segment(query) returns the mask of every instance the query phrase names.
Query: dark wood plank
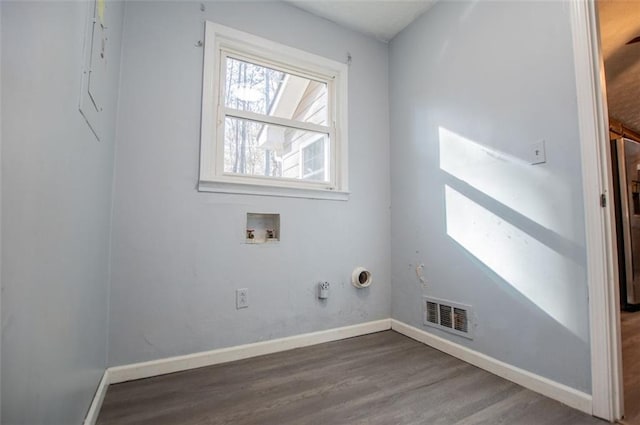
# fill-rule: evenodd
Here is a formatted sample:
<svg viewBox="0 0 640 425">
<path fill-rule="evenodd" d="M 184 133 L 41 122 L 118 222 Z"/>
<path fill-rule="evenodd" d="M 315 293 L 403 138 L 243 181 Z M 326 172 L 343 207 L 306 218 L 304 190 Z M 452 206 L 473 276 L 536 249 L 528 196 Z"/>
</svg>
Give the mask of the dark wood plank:
<svg viewBox="0 0 640 425">
<path fill-rule="evenodd" d="M 388 331 L 285 352 L 110 386 L 98 420 L 99 425 L 155 424 L 211 425 L 224 424 L 244 425 L 365 424 L 370 425 L 457 424 L 461 425 L 480 424 L 605 424 L 603 422 L 551 400 L 392 331 Z"/>
<path fill-rule="evenodd" d="M 625 415 L 624 423 L 630 425 L 640 425 L 640 312 L 621 312 L 621 330 L 623 365 L 623 383 L 624 393 Z"/>
</svg>

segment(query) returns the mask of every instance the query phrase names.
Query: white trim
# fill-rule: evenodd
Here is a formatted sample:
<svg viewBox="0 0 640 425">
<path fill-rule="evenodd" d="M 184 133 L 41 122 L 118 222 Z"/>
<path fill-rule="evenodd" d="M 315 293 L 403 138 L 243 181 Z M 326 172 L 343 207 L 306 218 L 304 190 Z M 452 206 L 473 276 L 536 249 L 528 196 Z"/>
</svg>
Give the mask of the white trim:
<svg viewBox="0 0 640 425">
<path fill-rule="evenodd" d="M 110 368 L 108 370 L 111 384 L 146 378 L 171 373 L 259 356 L 329 342 L 363 335 L 387 330 L 391 328 L 390 318 L 349 326 L 310 333 L 283 338 L 202 352 Z"/>
<path fill-rule="evenodd" d="M 2 123 L 3 119 L 1 103 L 0 101 L 0 176 L 2 176 Z M 0 31 L 0 99 L 2 99 L 2 85 L 1 83 L 2 79 L 1 75 L 2 65 L 2 31 Z M 0 181 L 0 242 L 3 240 L 2 237 L 2 185 Z M 2 248 L 1 250 L 2 243 L 0 243 L 0 307 L 2 305 L 1 298 L 2 290 L 3 286 L 1 278 L 2 274 Z M 2 3 L 0 0 L 0 23 L 2 20 Z M 1 366 L 0 368 L 0 390 L 2 387 L 2 379 Z M 0 404 L 0 422 L 2 417 L 1 408 L 1 401 Z M 0 336 L 0 353 L 2 352 L 1 347 L 1 342 L 2 338 Z M 0 400 L 2 400 L 1 394 L 1 389 L 0 391 Z M 1 359 L 0 360 L 0 364 L 2 364 Z M 0 317 L 3 317 L 1 313 Z"/>
<path fill-rule="evenodd" d="M 231 117 L 243 120 L 249 120 L 263 124 L 283 127 L 312 132 L 324 135 L 329 135 L 332 129 L 330 127 L 321 125 L 272 116 L 264 115 L 250 111 L 246 111 L 220 106 L 223 118 Z"/>
<path fill-rule="evenodd" d="M 597 15 L 595 1 L 573 0 L 570 4 L 579 125 L 581 146 L 583 191 L 586 230 L 587 276 L 589 292 L 590 339 L 593 409 L 592 414 L 607 420 L 619 420 L 623 413 L 622 380 L 617 275 L 617 251 L 614 243 L 612 182 L 609 177 L 610 173 L 608 122 L 604 89 L 603 61 L 599 47 Z M 600 207 L 600 194 L 605 194 L 609 205 L 608 209 Z"/>
<path fill-rule="evenodd" d="M 83 423 L 85 425 L 94 425 L 97 421 L 99 414 L 101 408 L 109 385 L 110 385 L 109 372 L 107 368 L 104 373 L 102 378 L 96 390 L 94 397 L 87 414 Z"/>
<path fill-rule="evenodd" d="M 205 22 L 205 28 L 203 54 L 203 72 L 202 95 L 201 118 L 199 180 L 209 180 L 215 176 L 215 157 L 221 155 L 216 150 L 216 144 L 208 143 L 204 141 L 210 141 L 220 136 L 216 134 L 217 129 L 216 122 L 221 117 L 212 115 L 216 108 L 215 102 L 219 97 L 220 85 L 215 83 L 214 76 L 218 71 L 216 71 L 216 59 L 215 44 L 213 41 L 215 34 L 213 27 Z"/>
<path fill-rule="evenodd" d="M 278 67 L 296 75 L 307 78 L 311 77 L 317 80 L 324 80 L 335 76 L 345 70 L 348 65 L 337 61 L 261 37 L 253 34 L 210 21 L 205 21 L 206 31 L 216 38 L 219 49 L 231 52 L 248 58 L 252 60 L 263 60 L 262 64 L 266 65 L 275 62 Z M 265 52 L 269 52 L 269 59 L 265 60 Z"/>
<path fill-rule="evenodd" d="M 383 319 L 365 323 L 266 341 L 225 348 L 204 352 L 109 368 L 105 370 L 84 421 L 82 425 L 95 425 L 108 389 L 109 385 L 171 373 L 195 368 L 223 363 L 324 343 L 368 334 L 391 329 L 391 319 Z"/>
<path fill-rule="evenodd" d="M 203 192 L 212 192 L 233 194 L 265 196 L 288 197 L 325 200 L 348 201 L 351 192 L 345 192 L 332 190 L 308 189 L 289 187 L 279 187 L 272 185 L 263 185 L 255 184 L 255 185 L 233 182 L 201 181 L 198 186 L 198 191 Z"/>
<path fill-rule="evenodd" d="M 508 364 L 473 350 L 394 319 L 384 319 L 365 323 L 271 340 L 144 362 L 108 368 L 105 372 L 96 392 L 83 425 L 94 425 L 97 419 L 109 385 L 234 361 L 355 337 L 391 329 L 406 336 L 524 387 L 589 414 L 592 412 L 592 399 L 590 395 L 554 381 Z"/>
<path fill-rule="evenodd" d="M 299 129 L 329 135 L 331 157 L 332 161 L 328 164 L 331 181 L 324 184 L 334 191 L 344 193 L 348 192 L 348 131 L 347 127 L 348 97 L 347 87 L 348 65 L 212 22 L 206 20 L 203 70 L 203 85 L 201 129 L 199 187 L 201 191 L 277 196 L 294 196 L 316 199 L 335 199 L 335 196 L 318 195 L 312 196 L 300 196 L 301 192 L 288 192 L 280 187 L 312 190 L 317 187 L 307 181 L 295 179 L 279 181 L 269 177 L 224 174 L 223 131 L 226 116 Z M 323 126 L 227 108 L 223 103 L 224 77 L 223 60 L 228 54 L 257 59 L 257 63 L 326 83 L 328 92 L 328 126 Z M 263 182 L 255 183 L 245 177 L 250 177 Z"/>
<path fill-rule="evenodd" d="M 592 400 L 590 395 L 549 379 L 503 362 L 476 351 L 391 318 L 391 329 L 406 336 L 487 371 L 524 387 L 565 404 L 586 413 L 591 414 L 592 408 Z"/>
</svg>

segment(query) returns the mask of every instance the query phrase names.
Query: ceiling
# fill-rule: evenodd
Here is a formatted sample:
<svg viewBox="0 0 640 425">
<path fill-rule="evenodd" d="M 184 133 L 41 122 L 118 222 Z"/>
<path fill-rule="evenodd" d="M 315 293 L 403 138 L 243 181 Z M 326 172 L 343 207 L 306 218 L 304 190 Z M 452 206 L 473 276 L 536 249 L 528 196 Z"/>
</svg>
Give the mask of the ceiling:
<svg viewBox="0 0 640 425">
<path fill-rule="evenodd" d="M 635 37 L 640 36 L 640 0 L 598 0 L 601 41 L 605 65 L 609 114 L 629 128 L 640 133 L 640 43 L 629 45 L 625 44 Z M 431 7 L 438 0 L 286 0 L 295 6 L 343 26 L 371 36 L 381 41 L 388 42 L 407 26 Z"/>
<path fill-rule="evenodd" d="M 299 8 L 356 31 L 372 36 L 381 41 L 388 42 L 403 29 L 432 6 L 438 0 L 309 0 L 288 0 L 288 2 Z"/>
<path fill-rule="evenodd" d="M 602 51 L 604 57 L 609 115 L 635 131 L 640 133 L 640 43 L 628 45 L 625 43 L 640 35 L 640 0 L 600 0 L 598 3 Z"/>
</svg>

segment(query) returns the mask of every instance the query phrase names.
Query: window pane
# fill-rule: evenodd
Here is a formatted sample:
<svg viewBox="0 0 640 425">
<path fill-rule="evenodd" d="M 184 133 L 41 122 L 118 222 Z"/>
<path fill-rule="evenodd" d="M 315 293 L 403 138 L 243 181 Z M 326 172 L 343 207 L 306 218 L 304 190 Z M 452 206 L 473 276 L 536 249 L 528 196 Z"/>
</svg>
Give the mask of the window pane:
<svg viewBox="0 0 640 425">
<path fill-rule="evenodd" d="M 325 180 L 325 138 L 322 137 L 303 148 L 303 171 L 303 179 L 308 180 L 317 180 L 321 181 Z"/>
<path fill-rule="evenodd" d="M 291 128 L 230 117 L 226 117 L 224 132 L 224 172 L 228 173 L 258 176 L 279 177 L 319 181 L 329 181 L 328 165 L 324 162 L 329 152 L 329 138 L 327 134 L 301 130 Z"/>
<path fill-rule="evenodd" d="M 322 125 L 328 125 L 327 100 L 327 84 L 248 62 L 228 57 L 226 61 L 225 106 L 234 109 L 253 112 L 297 121 Z"/>
</svg>

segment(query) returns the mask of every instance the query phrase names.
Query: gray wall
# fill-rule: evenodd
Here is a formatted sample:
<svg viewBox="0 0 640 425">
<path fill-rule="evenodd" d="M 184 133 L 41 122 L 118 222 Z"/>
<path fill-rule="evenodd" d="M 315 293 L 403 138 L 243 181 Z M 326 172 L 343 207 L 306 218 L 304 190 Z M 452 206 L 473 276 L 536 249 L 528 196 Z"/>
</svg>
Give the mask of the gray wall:
<svg viewBox="0 0 640 425">
<path fill-rule="evenodd" d="M 120 3 L 110 3 L 112 56 L 105 114 L 109 130 L 105 141 L 97 142 L 78 110 L 86 12 L 86 2 L 2 2 L 2 37 L 2 216 L 2 424 L 77 424 L 82 422 L 105 368 L 108 318 L 109 243 L 115 124 L 120 37 L 123 7 Z"/>
<path fill-rule="evenodd" d="M 568 4 L 561 2 L 440 2 L 390 43 L 392 243 L 392 317 L 449 339 L 516 366 L 591 393 L 587 288 L 585 274 L 584 226 L 575 85 Z M 422 294 L 473 305 L 476 335 L 471 341 L 422 326 Z M 547 163 L 531 166 L 527 160 L 532 143 L 545 139 Z M 415 266 L 424 263 L 427 284 L 423 286 L 416 276 Z"/>
<path fill-rule="evenodd" d="M 112 12 L 120 15 L 126 7 L 115 162 L 110 289 L 109 293 L 109 236 L 114 155 L 113 124 L 105 142 L 97 143 L 77 110 L 85 10 L 84 3 L 1 3 L 2 223 L 2 423 L 80 423 L 105 367 L 292 335 L 390 317 L 422 328 L 421 296 L 425 294 L 473 305 L 475 325 L 473 341 L 423 328 L 519 367 L 590 393 L 587 297 L 578 136 L 568 6 L 561 3 L 441 2 L 387 46 L 281 3 L 210 2 L 202 13 L 199 2 L 148 2 L 112 3 Z M 201 38 L 205 18 L 341 61 L 352 53 L 349 83 L 350 200 L 346 202 L 199 193 L 195 190 L 198 168 L 202 50 L 194 45 Z M 242 244 L 246 212 L 280 212 L 283 242 L 272 247 Z M 357 290 L 349 284 L 350 271 L 359 264 L 371 268 L 375 278 L 371 289 Z M 526 161 L 532 142 L 546 140 L 548 163 L 532 166 Z M 118 60 L 114 60 L 107 121 L 115 124 Z M 327 304 L 316 300 L 315 285 L 320 279 L 333 283 Z M 235 310 L 235 288 L 249 287 L 249 309 Z M 425 264 L 426 286 L 417 279 L 415 266 Z M 119 45 L 119 24 L 112 28 L 113 45 Z M 108 361 L 106 337 L 110 314 Z"/>
<path fill-rule="evenodd" d="M 304 333 L 385 318 L 390 316 L 390 209 L 388 147 L 388 46 L 282 3 L 210 2 L 202 13 L 199 2 L 131 2 L 126 5 L 116 167 L 112 254 L 112 279 L 110 313 L 109 365 L 118 365 Z M 351 198 L 348 202 L 199 193 L 195 189 L 198 177 L 201 86 L 203 50 L 194 45 L 202 39 L 205 19 L 252 33 L 343 62 L 350 51 L 354 59 L 349 71 L 349 154 Z M 275 247 L 243 244 L 246 212 L 281 213 L 281 243 Z M 375 283 L 367 290 L 358 290 L 350 285 L 350 273 L 358 264 L 371 268 Z M 249 309 L 235 310 L 235 288 L 249 288 Z M 316 284 L 320 279 L 331 282 L 330 299 L 324 304 L 316 299 Z"/>
</svg>

